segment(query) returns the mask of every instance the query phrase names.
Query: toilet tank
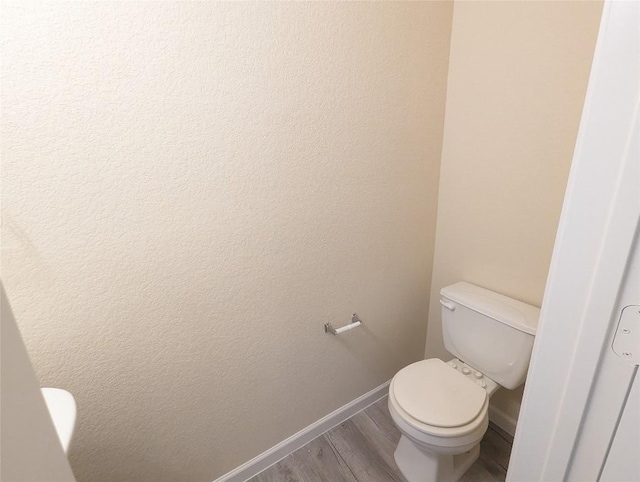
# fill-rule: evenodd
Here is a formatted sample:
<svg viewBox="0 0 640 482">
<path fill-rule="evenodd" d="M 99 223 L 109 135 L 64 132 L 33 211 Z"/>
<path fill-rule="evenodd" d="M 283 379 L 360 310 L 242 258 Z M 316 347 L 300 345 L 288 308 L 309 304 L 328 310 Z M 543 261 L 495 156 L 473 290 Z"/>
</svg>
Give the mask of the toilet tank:
<svg viewBox="0 0 640 482">
<path fill-rule="evenodd" d="M 441 289 L 442 319 L 444 344 L 448 351 L 502 386 L 509 389 L 514 389 L 523 383 L 527 372 L 540 311 L 538 308 L 466 282 L 459 282 Z"/>
</svg>

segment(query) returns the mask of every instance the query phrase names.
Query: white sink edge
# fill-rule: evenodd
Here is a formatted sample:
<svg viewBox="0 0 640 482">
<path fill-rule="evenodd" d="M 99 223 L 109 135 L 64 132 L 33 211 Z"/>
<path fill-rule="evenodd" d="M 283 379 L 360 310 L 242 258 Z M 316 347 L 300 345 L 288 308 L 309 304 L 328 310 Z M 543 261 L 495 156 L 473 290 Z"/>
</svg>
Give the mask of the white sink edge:
<svg viewBox="0 0 640 482">
<path fill-rule="evenodd" d="M 41 390 L 64 452 L 67 453 L 71 442 L 74 430 L 77 412 L 76 402 L 72 394 L 65 390 L 57 388 L 42 388 Z"/>
</svg>

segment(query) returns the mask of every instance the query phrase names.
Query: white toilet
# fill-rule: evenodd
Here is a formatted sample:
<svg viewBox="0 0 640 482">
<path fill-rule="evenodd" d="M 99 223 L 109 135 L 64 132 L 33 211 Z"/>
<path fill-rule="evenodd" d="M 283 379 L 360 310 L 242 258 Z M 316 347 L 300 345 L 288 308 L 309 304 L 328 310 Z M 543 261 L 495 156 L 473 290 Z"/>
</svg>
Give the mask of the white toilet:
<svg viewBox="0 0 640 482">
<path fill-rule="evenodd" d="M 435 358 L 419 361 L 400 370 L 392 380 L 389 391 L 389 410 L 402 435 L 395 453 L 396 464 L 409 482 L 456 482 L 478 458 L 480 442 L 488 426 L 488 411 L 489 399 L 501 386 L 512 390 L 524 382 L 529 362 L 540 310 L 535 307 L 465 282 L 460 282 L 441 289 L 443 336 L 446 349 L 457 357 L 447 362 Z"/>
</svg>

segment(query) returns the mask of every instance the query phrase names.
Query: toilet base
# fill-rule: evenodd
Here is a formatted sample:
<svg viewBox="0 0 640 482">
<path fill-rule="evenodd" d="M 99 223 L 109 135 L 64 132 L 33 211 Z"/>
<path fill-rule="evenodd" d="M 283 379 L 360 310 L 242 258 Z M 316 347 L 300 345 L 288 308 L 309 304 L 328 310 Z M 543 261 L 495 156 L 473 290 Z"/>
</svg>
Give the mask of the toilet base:
<svg viewBox="0 0 640 482">
<path fill-rule="evenodd" d="M 408 482 L 457 482 L 468 469 L 479 458 L 479 443 L 472 447 L 469 451 L 456 455 L 435 454 L 419 447 L 403 434 L 394 455 L 395 460 L 398 467 Z"/>
</svg>

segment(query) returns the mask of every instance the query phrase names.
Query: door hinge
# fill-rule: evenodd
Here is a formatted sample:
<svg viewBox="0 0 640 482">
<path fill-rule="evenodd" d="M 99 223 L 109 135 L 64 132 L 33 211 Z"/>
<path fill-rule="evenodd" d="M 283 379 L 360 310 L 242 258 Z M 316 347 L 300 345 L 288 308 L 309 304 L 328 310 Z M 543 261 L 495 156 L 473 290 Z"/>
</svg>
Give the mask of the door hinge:
<svg viewBox="0 0 640 482">
<path fill-rule="evenodd" d="M 612 348 L 614 352 L 619 357 L 634 366 L 640 365 L 640 305 L 629 305 L 624 308 L 621 313 L 619 322 L 613 339 Z"/>
</svg>

